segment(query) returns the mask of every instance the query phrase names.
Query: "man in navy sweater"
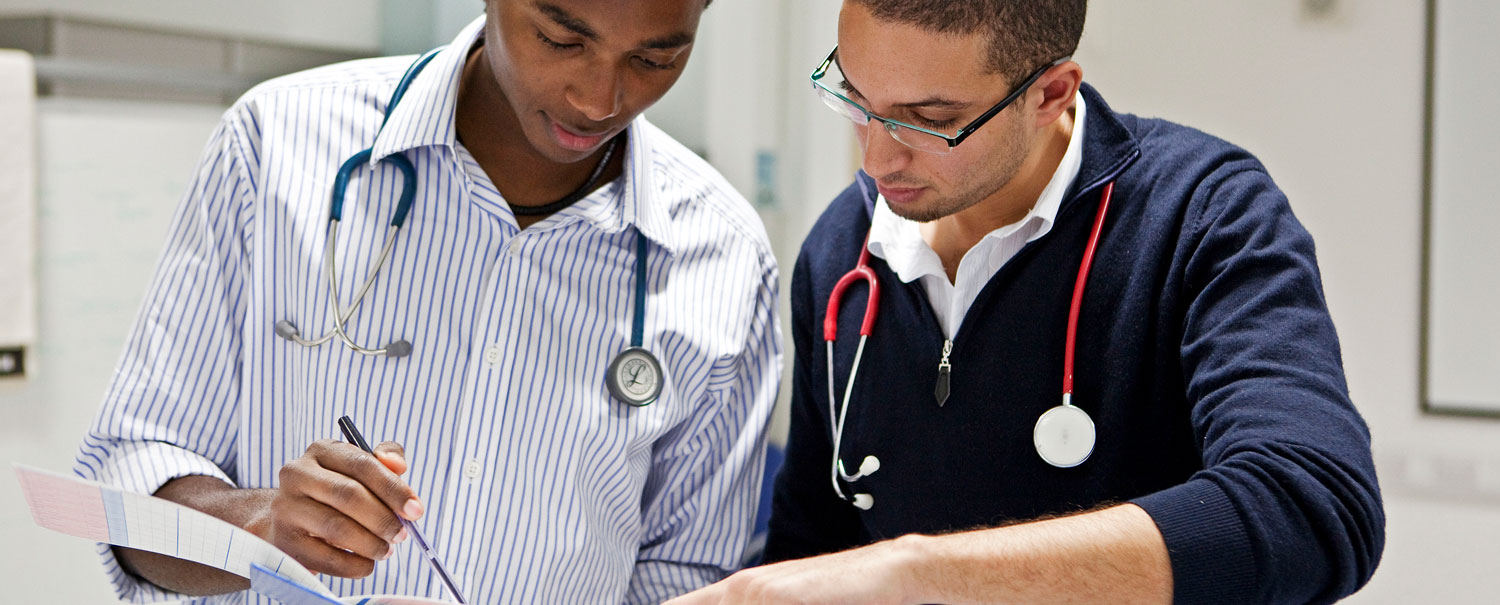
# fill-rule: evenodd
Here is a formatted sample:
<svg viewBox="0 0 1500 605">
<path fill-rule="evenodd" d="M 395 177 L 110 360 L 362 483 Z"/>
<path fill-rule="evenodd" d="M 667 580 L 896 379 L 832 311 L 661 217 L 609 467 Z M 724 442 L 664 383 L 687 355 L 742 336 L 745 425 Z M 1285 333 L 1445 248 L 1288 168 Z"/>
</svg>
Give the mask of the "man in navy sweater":
<svg viewBox="0 0 1500 605">
<path fill-rule="evenodd" d="M 864 152 L 863 171 L 818 220 L 797 261 L 791 293 L 796 347 L 792 425 L 786 462 L 778 479 L 766 557 L 778 564 L 746 570 L 679 603 L 1178 602 L 1330 602 L 1350 594 L 1370 579 L 1384 545 L 1384 518 L 1366 426 L 1348 398 L 1337 338 L 1323 298 L 1313 243 L 1260 163 L 1246 151 L 1187 127 L 1112 111 L 1071 59 L 1084 24 L 1085 0 L 845 0 L 839 23 L 839 45 L 814 75 L 815 89 L 829 106 L 853 121 Z M 840 297 L 830 371 L 823 320 L 836 284 L 864 255 L 879 285 L 878 314 L 866 343 L 858 345 L 868 289 L 857 283 Z M 1066 370 L 1075 293 L 1086 257 L 1093 263 L 1076 310 L 1076 375 Z"/>
</svg>

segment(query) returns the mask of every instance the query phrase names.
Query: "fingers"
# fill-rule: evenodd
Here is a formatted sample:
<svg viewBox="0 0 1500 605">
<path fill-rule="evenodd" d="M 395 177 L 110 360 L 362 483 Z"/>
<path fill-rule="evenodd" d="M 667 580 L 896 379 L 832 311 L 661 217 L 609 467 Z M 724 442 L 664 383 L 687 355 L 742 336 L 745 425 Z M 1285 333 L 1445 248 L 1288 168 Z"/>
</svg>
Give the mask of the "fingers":
<svg viewBox="0 0 1500 605">
<path fill-rule="evenodd" d="M 398 515 L 411 519 L 419 518 L 424 511 L 413 490 L 398 477 L 398 472 L 407 470 L 400 444 L 382 443 L 376 457 L 350 444 L 326 440 L 313 443 L 302 456 L 281 468 L 277 493 L 272 502 L 270 520 L 272 542 L 313 570 L 345 577 L 363 577 L 372 572 L 374 561 L 389 558 L 393 544 L 402 541 L 408 536 Z"/>
<path fill-rule="evenodd" d="M 278 532 L 275 546 L 285 552 L 311 571 L 347 578 L 359 578 L 369 576 L 373 571 L 375 560 L 334 547 L 321 539 L 305 534 L 289 532 L 284 534 Z"/>
<path fill-rule="evenodd" d="M 408 468 L 408 466 L 404 458 L 404 448 L 400 444 L 388 441 L 377 445 L 374 449 L 377 457 L 385 466 L 398 475 L 404 474 Z"/>
<path fill-rule="evenodd" d="M 346 577 L 363 577 L 372 573 L 374 561 L 388 559 L 394 550 L 390 542 L 374 534 L 353 519 L 319 502 L 306 498 L 279 498 L 272 502 L 275 544 L 314 571 Z"/>
<path fill-rule="evenodd" d="M 357 523 L 370 533 L 388 542 L 397 540 L 403 528 L 398 514 L 410 519 L 420 518 L 423 510 L 413 491 L 392 471 L 367 453 L 352 445 L 331 441 L 319 441 L 310 446 L 304 455 L 281 468 L 278 499 L 306 498 L 320 503 Z M 310 530 L 319 522 L 315 519 L 295 524 L 313 534 L 320 532 Z M 293 508 L 286 512 L 309 512 L 304 508 Z"/>
<path fill-rule="evenodd" d="M 314 465 L 289 465 L 281 471 L 282 489 L 289 499 L 318 503 L 338 516 L 352 520 L 363 530 L 388 542 L 394 541 L 402 528 L 400 520 L 383 502 L 352 478 Z M 320 531 L 322 519 L 315 517 L 297 524 L 309 533 L 322 536 L 332 535 L 326 530 Z M 291 514 L 322 511 L 301 507 L 284 507 L 283 513 Z"/>
<path fill-rule="evenodd" d="M 354 479 L 370 494 L 384 503 L 386 507 L 410 520 L 418 520 L 424 511 L 413 490 L 401 480 L 399 476 L 380 460 L 349 444 L 333 441 L 319 441 L 309 448 L 308 454 L 314 457 L 319 466 Z M 396 454 L 400 456 L 400 445 L 382 443 L 383 451 L 391 452 L 394 445 Z M 358 493 L 332 495 L 336 497 L 347 497 L 353 500 L 358 499 Z M 322 501 L 340 510 L 347 510 L 340 507 L 341 501 Z"/>
</svg>

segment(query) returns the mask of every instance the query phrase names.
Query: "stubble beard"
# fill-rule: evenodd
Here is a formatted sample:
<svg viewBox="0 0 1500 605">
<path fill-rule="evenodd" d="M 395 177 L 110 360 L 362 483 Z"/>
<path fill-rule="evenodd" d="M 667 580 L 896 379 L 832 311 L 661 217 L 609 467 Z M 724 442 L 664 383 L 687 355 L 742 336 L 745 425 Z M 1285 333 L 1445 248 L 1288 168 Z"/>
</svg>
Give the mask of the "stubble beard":
<svg viewBox="0 0 1500 605">
<path fill-rule="evenodd" d="M 891 207 L 892 212 L 905 219 L 923 223 L 930 222 L 956 214 L 976 205 L 992 196 L 1011 181 L 1018 173 L 1027 156 L 1027 150 L 1017 129 L 1012 129 L 998 150 L 1004 156 L 995 163 L 989 164 L 981 162 L 976 165 L 975 170 L 966 181 L 969 185 L 960 184 L 961 189 L 952 193 L 938 197 L 925 204 L 914 207 Z"/>
</svg>

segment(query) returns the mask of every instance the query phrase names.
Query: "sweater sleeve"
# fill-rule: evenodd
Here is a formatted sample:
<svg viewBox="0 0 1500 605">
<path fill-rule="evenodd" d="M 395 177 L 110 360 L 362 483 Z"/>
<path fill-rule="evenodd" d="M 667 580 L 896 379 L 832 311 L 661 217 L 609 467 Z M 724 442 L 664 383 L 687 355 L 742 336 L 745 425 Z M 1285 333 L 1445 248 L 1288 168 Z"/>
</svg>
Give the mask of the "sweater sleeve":
<svg viewBox="0 0 1500 605">
<path fill-rule="evenodd" d="M 832 453 L 830 421 L 827 417 L 826 383 L 816 378 L 824 375 L 821 335 L 815 332 L 815 326 L 821 326 L 822 308 L 814 298 L 808 250 L 804 249 L 794 269 L 791 294 L 792 328 L 795 351 L 793 375 L 790 428 L 785 460 L 776 479 L 764 559 L 767 563 L 834 552 L 859 545 L 861 532 L 856 508 L 835 495 L 830 480 Z"/>
<path fill-rule="evenodd" d="M 1183 484 L 1134 500 L 1155 519 L 1170 553 L 1177 603 L 1320 603 L 1336 601 L 1360 588 L 1373 574 L 1384 544 L 1384 514 L 1371 455 L 1369 431 L 1348 396 L 1337 337 L 1324 299 L 1312 239 L 1293 215 L 1284 195 L 1257 164 L 1208 179 L 1194 196 L 1180 249 L 1184 308 L 1181 357 L 1191 418 L 1205 467 Z"/>
</svg>

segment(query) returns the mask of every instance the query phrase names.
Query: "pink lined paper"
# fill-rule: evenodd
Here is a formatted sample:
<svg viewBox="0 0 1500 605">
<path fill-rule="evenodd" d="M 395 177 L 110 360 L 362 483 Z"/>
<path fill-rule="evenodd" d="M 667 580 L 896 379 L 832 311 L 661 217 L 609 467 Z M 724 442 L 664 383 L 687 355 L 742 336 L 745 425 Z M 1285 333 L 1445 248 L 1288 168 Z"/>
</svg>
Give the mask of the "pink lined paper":
<svg viewBox="0 0 1500 605">
<path fill-rule="evenodd" d="M 57 532 L 101 542 L 109 542 L 109 528 L 101 493 L 98 487 L 20 467 L 16 467 L 16 471 L 33 518 L 38 525 Z"/>
</svg>

